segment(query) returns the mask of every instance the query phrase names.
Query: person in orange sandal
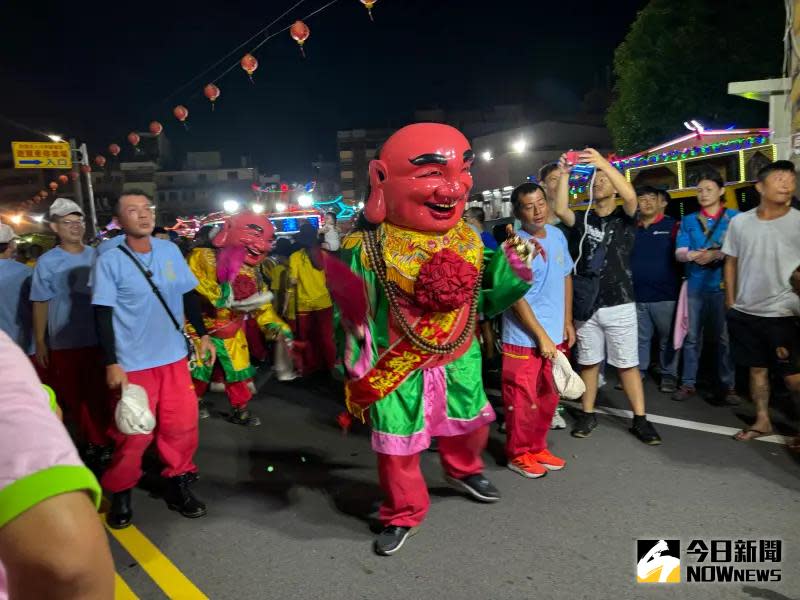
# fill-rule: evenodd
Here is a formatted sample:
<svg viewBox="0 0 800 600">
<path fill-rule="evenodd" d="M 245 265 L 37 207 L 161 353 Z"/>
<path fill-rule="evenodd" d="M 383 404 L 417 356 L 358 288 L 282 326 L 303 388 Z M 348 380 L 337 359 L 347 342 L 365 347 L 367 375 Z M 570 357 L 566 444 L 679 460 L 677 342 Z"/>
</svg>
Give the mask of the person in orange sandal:
<svg viewBox="0 0 800 600">
<path fill-rule="evenodd" d="M 542 248 L 532 263 L 533 282 L 528 292 L 503 314 L 503 351 L 502 390 L 505 409 L 507 437 L 506 448 L 509 469 L 527 478 L 543 477 L 549 470 L 561 470 L 566 462 L 548 452 L 546 439 L 559 399 L 559 394 L 554 382 L 551 362 L 556 356 L 558 346 L 564 341 L 570 346 L 574 345 L 575 335 L 572 323 L 572 293 L 571 270 L 573 265 L 565 235 L 556 227 L 549 224 L 550 214 L 544 190 L 536 183 L 524 183 L 512 192 L 511 199 L 515 216 L 522 224 L 522 229 L 516 233 L 523 240 L 532 240 Z"/>
</svg>

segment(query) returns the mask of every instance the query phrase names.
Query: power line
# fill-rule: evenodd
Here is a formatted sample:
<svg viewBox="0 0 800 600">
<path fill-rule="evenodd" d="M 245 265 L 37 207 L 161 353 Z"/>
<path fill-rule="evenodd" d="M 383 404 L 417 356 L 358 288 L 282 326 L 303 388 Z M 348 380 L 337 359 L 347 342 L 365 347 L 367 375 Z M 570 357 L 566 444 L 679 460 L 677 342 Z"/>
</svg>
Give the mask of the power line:
<svg viewBox="0 0 800 600">
<path fill-rule="evenodd" d="M 290 25 L 268 36 L 258 44 L 250 50 L 251 54 L 257 50 L 268 41 L 274 37 L 288 31 L 292 25 Z M 301 18 L 302 21 L 310 18 L 326 9 L 339 1 L 340 0 L 331 0 L 331 1 L 309 14 Z M 213 83 L 215 83 L 240 64 L 237 62 L 229 67 L 213 80 Z"/>
<path fill-rule="evenodd" d="M 217 61 L 198 74 L 175 90 L 158 103 L 163 104 L 181 92 L 222 63 L 235 53 L 239 51 L 265 32 L 289 13 L 307 0 L 298 0 L 297 2 L 268 24 L 242 43 L 229 52 Z"/>
</svg>

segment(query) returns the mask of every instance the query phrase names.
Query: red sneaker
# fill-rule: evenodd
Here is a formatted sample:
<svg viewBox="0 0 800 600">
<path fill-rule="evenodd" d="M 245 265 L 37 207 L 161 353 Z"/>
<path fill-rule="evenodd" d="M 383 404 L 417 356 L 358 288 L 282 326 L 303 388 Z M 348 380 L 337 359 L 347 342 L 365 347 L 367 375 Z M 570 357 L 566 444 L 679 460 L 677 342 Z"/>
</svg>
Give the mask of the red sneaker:
<svg viewBox="0 0 800 600">
<path fill-rule="evenodd" d="M 566 464 L 566 461 L 551 454 L 549 450 L 545 449 L 537 453 L 530 453 L 530 456 L 536 461 L 548 470 L 554 471 L 563 469 Z"/>
<path fill-rule="evenodd" d="M 547 468 L 535 460 L 532 454 L 527 453 L 513 459 L 508 463 L 507 467 L 511 470 L 527 478 L 538 478 L 547 474 Z"/>
</svg>

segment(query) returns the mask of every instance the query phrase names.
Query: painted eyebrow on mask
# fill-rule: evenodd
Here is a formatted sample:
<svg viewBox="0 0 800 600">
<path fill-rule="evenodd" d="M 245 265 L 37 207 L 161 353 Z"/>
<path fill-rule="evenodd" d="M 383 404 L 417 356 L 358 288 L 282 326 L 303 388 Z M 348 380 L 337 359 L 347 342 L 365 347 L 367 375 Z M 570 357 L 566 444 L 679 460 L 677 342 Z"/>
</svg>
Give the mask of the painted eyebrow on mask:
<svg viewBox="0 0 800 600">
<path fill-rule="evenodd" d="M 463 157 L 464 162 L 468 162 L 474 160 L 475 156 L 475 152 L 471 149 L 469 149 L 464 152 Z"/>
<path fill-rule="evenodd" d="M 427 154 L 422 154 L 414 158 L 410 158 L 409 161 L 412 165 L 419 166 L 429 164 L 434 164 L 447 165 L 447 159 L 444 155 L 433 153 L 425 153 Z"/>
</svg>

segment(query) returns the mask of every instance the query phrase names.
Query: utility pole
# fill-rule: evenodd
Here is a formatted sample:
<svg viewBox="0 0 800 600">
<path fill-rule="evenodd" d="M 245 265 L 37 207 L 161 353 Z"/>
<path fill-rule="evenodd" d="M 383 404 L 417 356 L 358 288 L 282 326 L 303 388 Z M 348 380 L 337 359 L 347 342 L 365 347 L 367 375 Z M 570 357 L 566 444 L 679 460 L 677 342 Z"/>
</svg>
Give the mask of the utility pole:
<svg viewBox="0 0 800 600">
<path fill-rule="evenodd" d="M 83 195 L 82 183 L 80 177 L 80 167 L 78 167 L 77 172 L 78 172 L 78 176 L 73 183 L 76 200 L 79 205 L 84 211 L 84 215 L 86 212 L 86 207 Z M 76 141 L 73 137 L 69 139 L 70 151 L 70 155 L 74 163 L 79 156 L 79 152 L 76 146 Z"/>
<path fill-rule="evenodd" d="M 90 232 L 93 239 L 97 234 L 97 219 L 92 180 L 91 169 L 85 169 L 87 178 L 88 202 L 91 222 L 90 227 Z M 89 161 L 88 152 L 85 142 L 80 146 L 81 162 L 82 166 L 89 167 Z"/>
<path fill-rule="evenodd" d="M 789 40 L 789 77 L 791 81 L 791 90 L 789 96 L 791 115 L 791 136 L 790 140 L 791 152 L 791 160 L 800 168 L 800 49 L 795 45 L 797 40 L 800 40 L 800 0 L 794 0 L 787 4 L 787 9 L 792 8 L 792 13 L 786 17 L 791 20 L 791 36 Z"/>
</svg>

